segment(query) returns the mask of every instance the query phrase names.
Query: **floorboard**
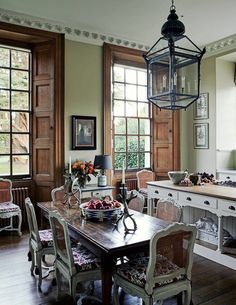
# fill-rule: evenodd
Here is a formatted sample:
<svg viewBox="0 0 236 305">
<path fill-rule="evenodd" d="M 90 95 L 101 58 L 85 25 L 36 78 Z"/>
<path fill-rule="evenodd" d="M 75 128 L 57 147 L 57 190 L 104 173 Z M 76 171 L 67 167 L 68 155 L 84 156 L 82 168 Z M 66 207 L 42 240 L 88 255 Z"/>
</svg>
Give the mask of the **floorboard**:
<svg viewBox="0 0 236 305">
<path fill-rule="evenodd" d="M 28 246 L 28 236 L 26 232 L 20 238 L 13 233 L 9 234 L 0 233 L 0 305 L 71 305 L 74 303 L 68 295 L 66 295 L 67 287 L 66 283 L 63 284 L 64 296 L 56 301 L 56 287 L 52 285 L 52 273 L 48 278 L 43 280 L 42 288 L 42 292 L 37 291 L 37 279 L 30 275 L 30 263 L 27 258 Z M 192 272 L 193 288 L 193 305 L 236 305 L 236 271 L 230 269 L 199 256 L 195 256 Z M 120 301 L 121 305 L 140 305 L 140 299 L 128 295 L 121 292 L 120 297 Z M 95 286 L 95 295 L 101 297 L 101 286 L 99 281 Z M 164 305 L 176 305 L 177 303 L 175 298 L 164 301 Z M 84 300 L 83 305 L 96 305 L 99 303 Z"/>
</svg>

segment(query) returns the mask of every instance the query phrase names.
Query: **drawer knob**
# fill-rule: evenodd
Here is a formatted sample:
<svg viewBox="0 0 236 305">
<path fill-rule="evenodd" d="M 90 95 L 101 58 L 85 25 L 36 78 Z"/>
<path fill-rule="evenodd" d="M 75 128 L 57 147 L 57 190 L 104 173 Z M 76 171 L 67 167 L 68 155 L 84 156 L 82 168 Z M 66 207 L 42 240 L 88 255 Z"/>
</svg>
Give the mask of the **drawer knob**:
<svg viewBox="0 0 236 305">
<path fill-rule="evenodd" d="M 172 193 L 168 193 L 168 196 L 171 197 L 173 196 Z"/>
<path fill-rule="evenodd" d="M 191 201 L 191 197 L 187 197 L 186 199 L 187 201 Z"/>
<path fill-rule="evenodd" d="M 156 192 L 154 193 L 159 194 L 159 191 L 157 190 L 154 191 Z"/>
<path fill-rule="evenodd" d="M 205 199 L 204 204 L 209 205 L 210 205 L 210 202 L 206 200 Z"/>
<path fill-rule="evenodd" d="M 235 211 L 235 207 L 233 206 L 229 206 L 229 209 Z"/>
</svg>

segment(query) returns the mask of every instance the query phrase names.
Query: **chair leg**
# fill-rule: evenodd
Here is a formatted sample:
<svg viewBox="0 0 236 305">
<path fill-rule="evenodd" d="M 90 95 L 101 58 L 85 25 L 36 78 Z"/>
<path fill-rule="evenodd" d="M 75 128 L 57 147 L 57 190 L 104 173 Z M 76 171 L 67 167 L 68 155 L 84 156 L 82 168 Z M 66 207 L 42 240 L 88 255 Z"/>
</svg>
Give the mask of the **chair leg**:
<svg viewBox="0 0 236 305">
<path fill-rule="evenodd" d="M 61 288 L 61 276 L 59 271 L 58 268 L 57 269 L 55 265 L 55 272 L 57 287 L 57 300 L 60 296 Z"/>
<path fill-rule="evenodd" d="M 35 262 L 35 253 L 31 246 L 29 246 L 29 253 L 31 253 L 31 270 L 30 268 L 31 272 L 31 275 L 34 276 Z"/>
<path fill-rule="evenodd" d="M 119 287 L 114 281 L 113 288 L 113 299 L 114 305 L 120 305 L 119 300 L 119 295 L 118 290 L 119 292 Z"/>
<path fill-rule="evenodd" d="M 22 213 L 23 212 L 19 211 L 18 216 L 18 235 L 21 236 L 22 234 L 21 230 L 22 220 Z"/>
<path fill-rule="evenodd" d="M 190 305 L 192 301 L 191 298 L 192 296 L 191 291 L 191 287 L 188 287 L 186 291 L 184 291 L 184 305 Z"/>
<path fill-rule="evenodd" d="M 42 279 L 42 261 L 41 252 L 37 252 L 36 255 L 36 262 L 39 273 L 38 276 L 39 274 L 38 284 L 38 288 L 41 289 Z"/>
</svg>

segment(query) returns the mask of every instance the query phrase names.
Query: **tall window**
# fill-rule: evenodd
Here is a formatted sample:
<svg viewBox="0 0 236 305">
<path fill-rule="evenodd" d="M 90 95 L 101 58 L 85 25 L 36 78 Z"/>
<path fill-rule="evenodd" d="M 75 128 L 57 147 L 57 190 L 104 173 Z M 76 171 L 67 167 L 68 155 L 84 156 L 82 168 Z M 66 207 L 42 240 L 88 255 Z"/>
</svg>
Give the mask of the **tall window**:
<svg viewBox="0 0 236 305">
<path fill-rule="evenodd" d="M 30 175 L 31 146 L 30 143 L 31 139 L 30 135 L 31 107 L 31 55 L 30 50 L 11 48 L 4 46 L 0 46 L 0 176 L 11 176 L 26 177 Z"/>
<path fill-rule="evenodd" d="M 146 74 L 146 70 L 139 68 L 118 64 L 113 64 L 113 94 L 112 103 L 113 125 L 113 148 L 115 169 L 121 169 L 124 161 L 125 167 L 129 170 L 136 170 L 142 168 L 150 168 L 151 148 L 151 140 L 150 121 L 151 113 L 150 104 L 147 100 Z"/>
</svg>

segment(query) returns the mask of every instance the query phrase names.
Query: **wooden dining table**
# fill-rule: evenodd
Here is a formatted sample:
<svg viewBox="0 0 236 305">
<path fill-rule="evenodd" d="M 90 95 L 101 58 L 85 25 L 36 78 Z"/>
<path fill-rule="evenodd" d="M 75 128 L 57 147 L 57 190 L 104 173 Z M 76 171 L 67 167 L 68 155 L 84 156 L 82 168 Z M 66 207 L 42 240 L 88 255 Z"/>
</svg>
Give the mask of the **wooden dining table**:
<svg viewBox="0 0 236 305">
<path fill-rule="evenodd" d="M 115 221 L 109 220 L 102 222 L 94 221 L 85 219 L 81 214 L 80 208 L 68 208 L 60 202 L 39 202 L 38 205 L 44 215 L 48 215 L 50 211 L 58 211 L 68 224 L 71 236 L 75 239 L 80 242 L 101 259 L 102 279 L 102 305 L 111 305 L 112 275 L 112 270 L 116 261 L 116 259 L 130 254 L 149 250 L 149 243 L 153 234 L 167 227 L 168 223 L 164 221 L 148 215 L 131 210 L 130 210 L 137 224 L 137 229 L 134 233 L 125 234 L 123 222 L 121 220 L 116 228 L 114 224 Z M 129 228 L 129 224 L 127 221 L 127 225 Z"/>
</svg>

